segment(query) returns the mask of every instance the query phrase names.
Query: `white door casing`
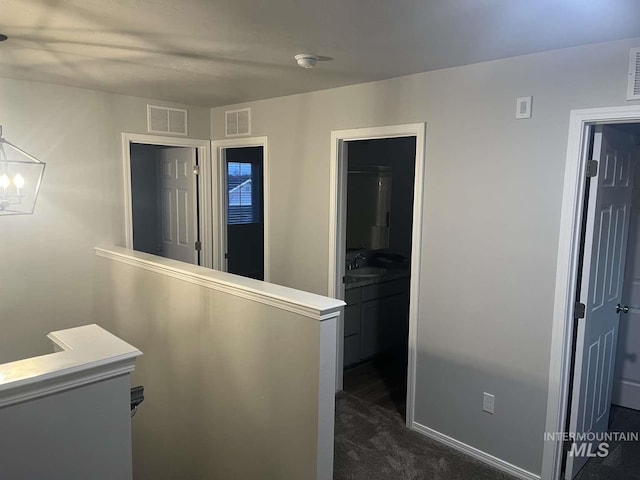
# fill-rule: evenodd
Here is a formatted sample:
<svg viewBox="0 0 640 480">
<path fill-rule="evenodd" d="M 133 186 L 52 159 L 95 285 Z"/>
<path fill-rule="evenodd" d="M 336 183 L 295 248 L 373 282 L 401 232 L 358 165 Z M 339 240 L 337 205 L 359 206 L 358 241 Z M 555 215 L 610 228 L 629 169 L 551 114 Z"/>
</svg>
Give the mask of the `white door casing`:
<svg viewBox="0 0 640 480">
<path fill-rule="evenodd" d="M 413 204 L 412 239 L 410 291 L 407 382 L 406 425 L 410 428 L 414 428 L 414 415 L 417 348 L 417 334 L 419 310 L 420 271 L 423 224 L 425 168 L 426 124 L 421 123 L 331 131 L 330 181 L 328 297 L 344 299 L 344 286 L 342 280 L 345 273 L 346 233 L 347 142 L 351 141 L 412 136 L 416 138 L 414 197 Z M 336 373 L 336 391 L 342 390 L 343 384 L 344 352 L 344 319 L 342 314 L 338 321 Z"/>
<path fill-rule="evenodd" d="M 631 160 L 632 146 L 626 136 L 608 126 L 595 126 L 593 149 L 593 158 L 599 162 L 597 176 L 591 179 L 588 201 L 582 281 L 580 291 L 580 302 L 585 305 L 585 318 L 579 321 L 576 343 L 576 356 L 569 433 L 607 432 L 619 321 L 619 313 L 615 310 L 622 298 L 625 259 L 631 206 L 632 181 L 631 172 Z M 565 478 L 572 479 L 588 459 L 587 455 L 575 455 L 576 450 L 567 457 Z M 589 446 L 587 441 L 586 451 L 594 453 L 598 446 L 595 442 Z"/>
<path fill-rule="evenodd" d="M 215 269 L 213 254 L 217 249 L 216 238 L 213 234 L 213 226 L 217 223 L 216 210 L 212 208 L 212 176 L 211 141 L 194 139 L 131 133 L 122 133 L 122 147 L 123 175 L 125 247 L 133 250 L 133 226 L 131 184 L 131 144 L 142 144 L 175 147 L 187 147 L 197 152 L 200 173 L 197 178 L 199 197 L 199 222 L 200 240 L 203 246 L 200 257 L 200 265 Z"/>
<path fill-rule="evenodd" d="M 196 176 L 194 169 L 196 165 L 196 154 L 194 149 L 181 147 L 163 147 L 160 154 L 160 207 L 162 214 L 161 234 L 162 238 L 162 256 L 176 260 L 198 264 L 197 252 L 195 248 L 197 225 L 197 216 L 195 192 Z"/>
</svg>

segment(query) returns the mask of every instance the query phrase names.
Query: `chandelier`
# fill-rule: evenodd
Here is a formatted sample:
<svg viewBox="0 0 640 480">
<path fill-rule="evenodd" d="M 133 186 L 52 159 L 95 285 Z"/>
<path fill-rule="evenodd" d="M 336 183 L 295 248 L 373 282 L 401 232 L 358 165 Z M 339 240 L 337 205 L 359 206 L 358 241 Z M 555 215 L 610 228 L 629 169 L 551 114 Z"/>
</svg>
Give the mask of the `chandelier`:
<svg viewBox="0 0 640 480">
<path fill-rule="evenodd" d="M 39 190 L 42 177 L 44 172 L 45 164 L 30 154 L 5 139 L 2 134 L 2 126 L 0 126 L 0 216 L 6 215 L 29 214 L 33 213 Z M 12 150 L 10 160 L 7 155 L 6 146 Z"/>
</svg>

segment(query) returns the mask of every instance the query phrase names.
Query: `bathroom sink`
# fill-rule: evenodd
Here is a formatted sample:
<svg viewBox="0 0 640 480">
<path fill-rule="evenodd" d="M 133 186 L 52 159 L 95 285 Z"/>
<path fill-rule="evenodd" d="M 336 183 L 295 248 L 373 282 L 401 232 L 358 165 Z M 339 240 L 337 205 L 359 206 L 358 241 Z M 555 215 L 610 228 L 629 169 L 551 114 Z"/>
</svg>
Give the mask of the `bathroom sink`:
<svg viewBox="0 0 640 480">
<path fill-rule="evenodd" d="M 348 270 L 346 273 L 346 276 L 356 279 L 361 279 L 372 278 L 384 275 L 388 272 L 385 268 L 375 267 L 364 267 L 352 270 Z"/>
</svg>

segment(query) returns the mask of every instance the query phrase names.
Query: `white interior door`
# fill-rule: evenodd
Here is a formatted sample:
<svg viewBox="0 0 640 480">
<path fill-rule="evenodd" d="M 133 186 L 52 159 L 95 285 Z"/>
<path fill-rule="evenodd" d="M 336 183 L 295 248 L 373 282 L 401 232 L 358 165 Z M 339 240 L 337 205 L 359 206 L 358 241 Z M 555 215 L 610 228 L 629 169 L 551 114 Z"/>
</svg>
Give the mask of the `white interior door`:
<svg viewBox="0 0 640 480">
<path fill-rule="evenodd" d="M 161 166 L 160 171 L 160 198 L 162 250 L 162 256 L 190 263 L 197 263 L 197 253 L 195 243 L 197 239 L 197 223 L 195 203 L 195 177 L 194 168 L 196 164 L 196 153 L 194 148 L 176 147 L 167 147 L 162 149 L 160 157 Z"/>
<path fill-rule="evenodd" d="M 619 321 L 619 314 L 616 307 L 621 302 L 623 287 L 625 261 L 632 195 L 631 158 L 633 146 L 627 136 L 608 126 L 596 126 L 593 143 L 593 159 L 598 161 L 598 175 L 591 179 L 585 237 L 584 260 L 580 300 L 585 306 L 585 318 L 579 321 L 576 344 L 576 356 L 570 426 L 570 433 L 607 432 L 608 424 Z M 568 454 L 565 478 L 572 479 L 589 458 L 597 452 L 598 443 L 578 442 Z"/>
<path fill-rule="evenodd" d="M 630 224 L 629 243 L 627 251 L 625 285 L 622 304 L 629 306 L 629 312 L 621 314 L 620 319 L 616 364 L 612 398 L 612 403 L 628 408 L 640 410 L 640 346 L 640 187 L 640 168 L 635 168 L 633 174 L 634 181 Z M 636 154 L 632 160 L 632 164 L 638 161 L 640 154 L 640 148 L 636 146 Z"/>
</svg>

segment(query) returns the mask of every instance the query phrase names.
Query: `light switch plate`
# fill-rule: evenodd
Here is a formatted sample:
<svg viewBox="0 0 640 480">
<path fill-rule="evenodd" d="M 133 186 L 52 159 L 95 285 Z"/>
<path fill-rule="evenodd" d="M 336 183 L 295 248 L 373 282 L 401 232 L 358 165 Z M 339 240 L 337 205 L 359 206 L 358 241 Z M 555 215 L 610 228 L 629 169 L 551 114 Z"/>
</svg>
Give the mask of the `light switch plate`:
<svg viewBox="0 0 640 480">
<path fill-rule="evenodd" d="M 532 96 L 522 97 L 517 98 L 516 115 L 516 119 L 524 119 L 531 118 Z"/>
<path fill-rule="evenodd" d="M 483 411 L 493 414 L 494 413 L 495 397 L 494 395 L 486 392 L 484 392 L 483 395 Z"/>
</svg>

